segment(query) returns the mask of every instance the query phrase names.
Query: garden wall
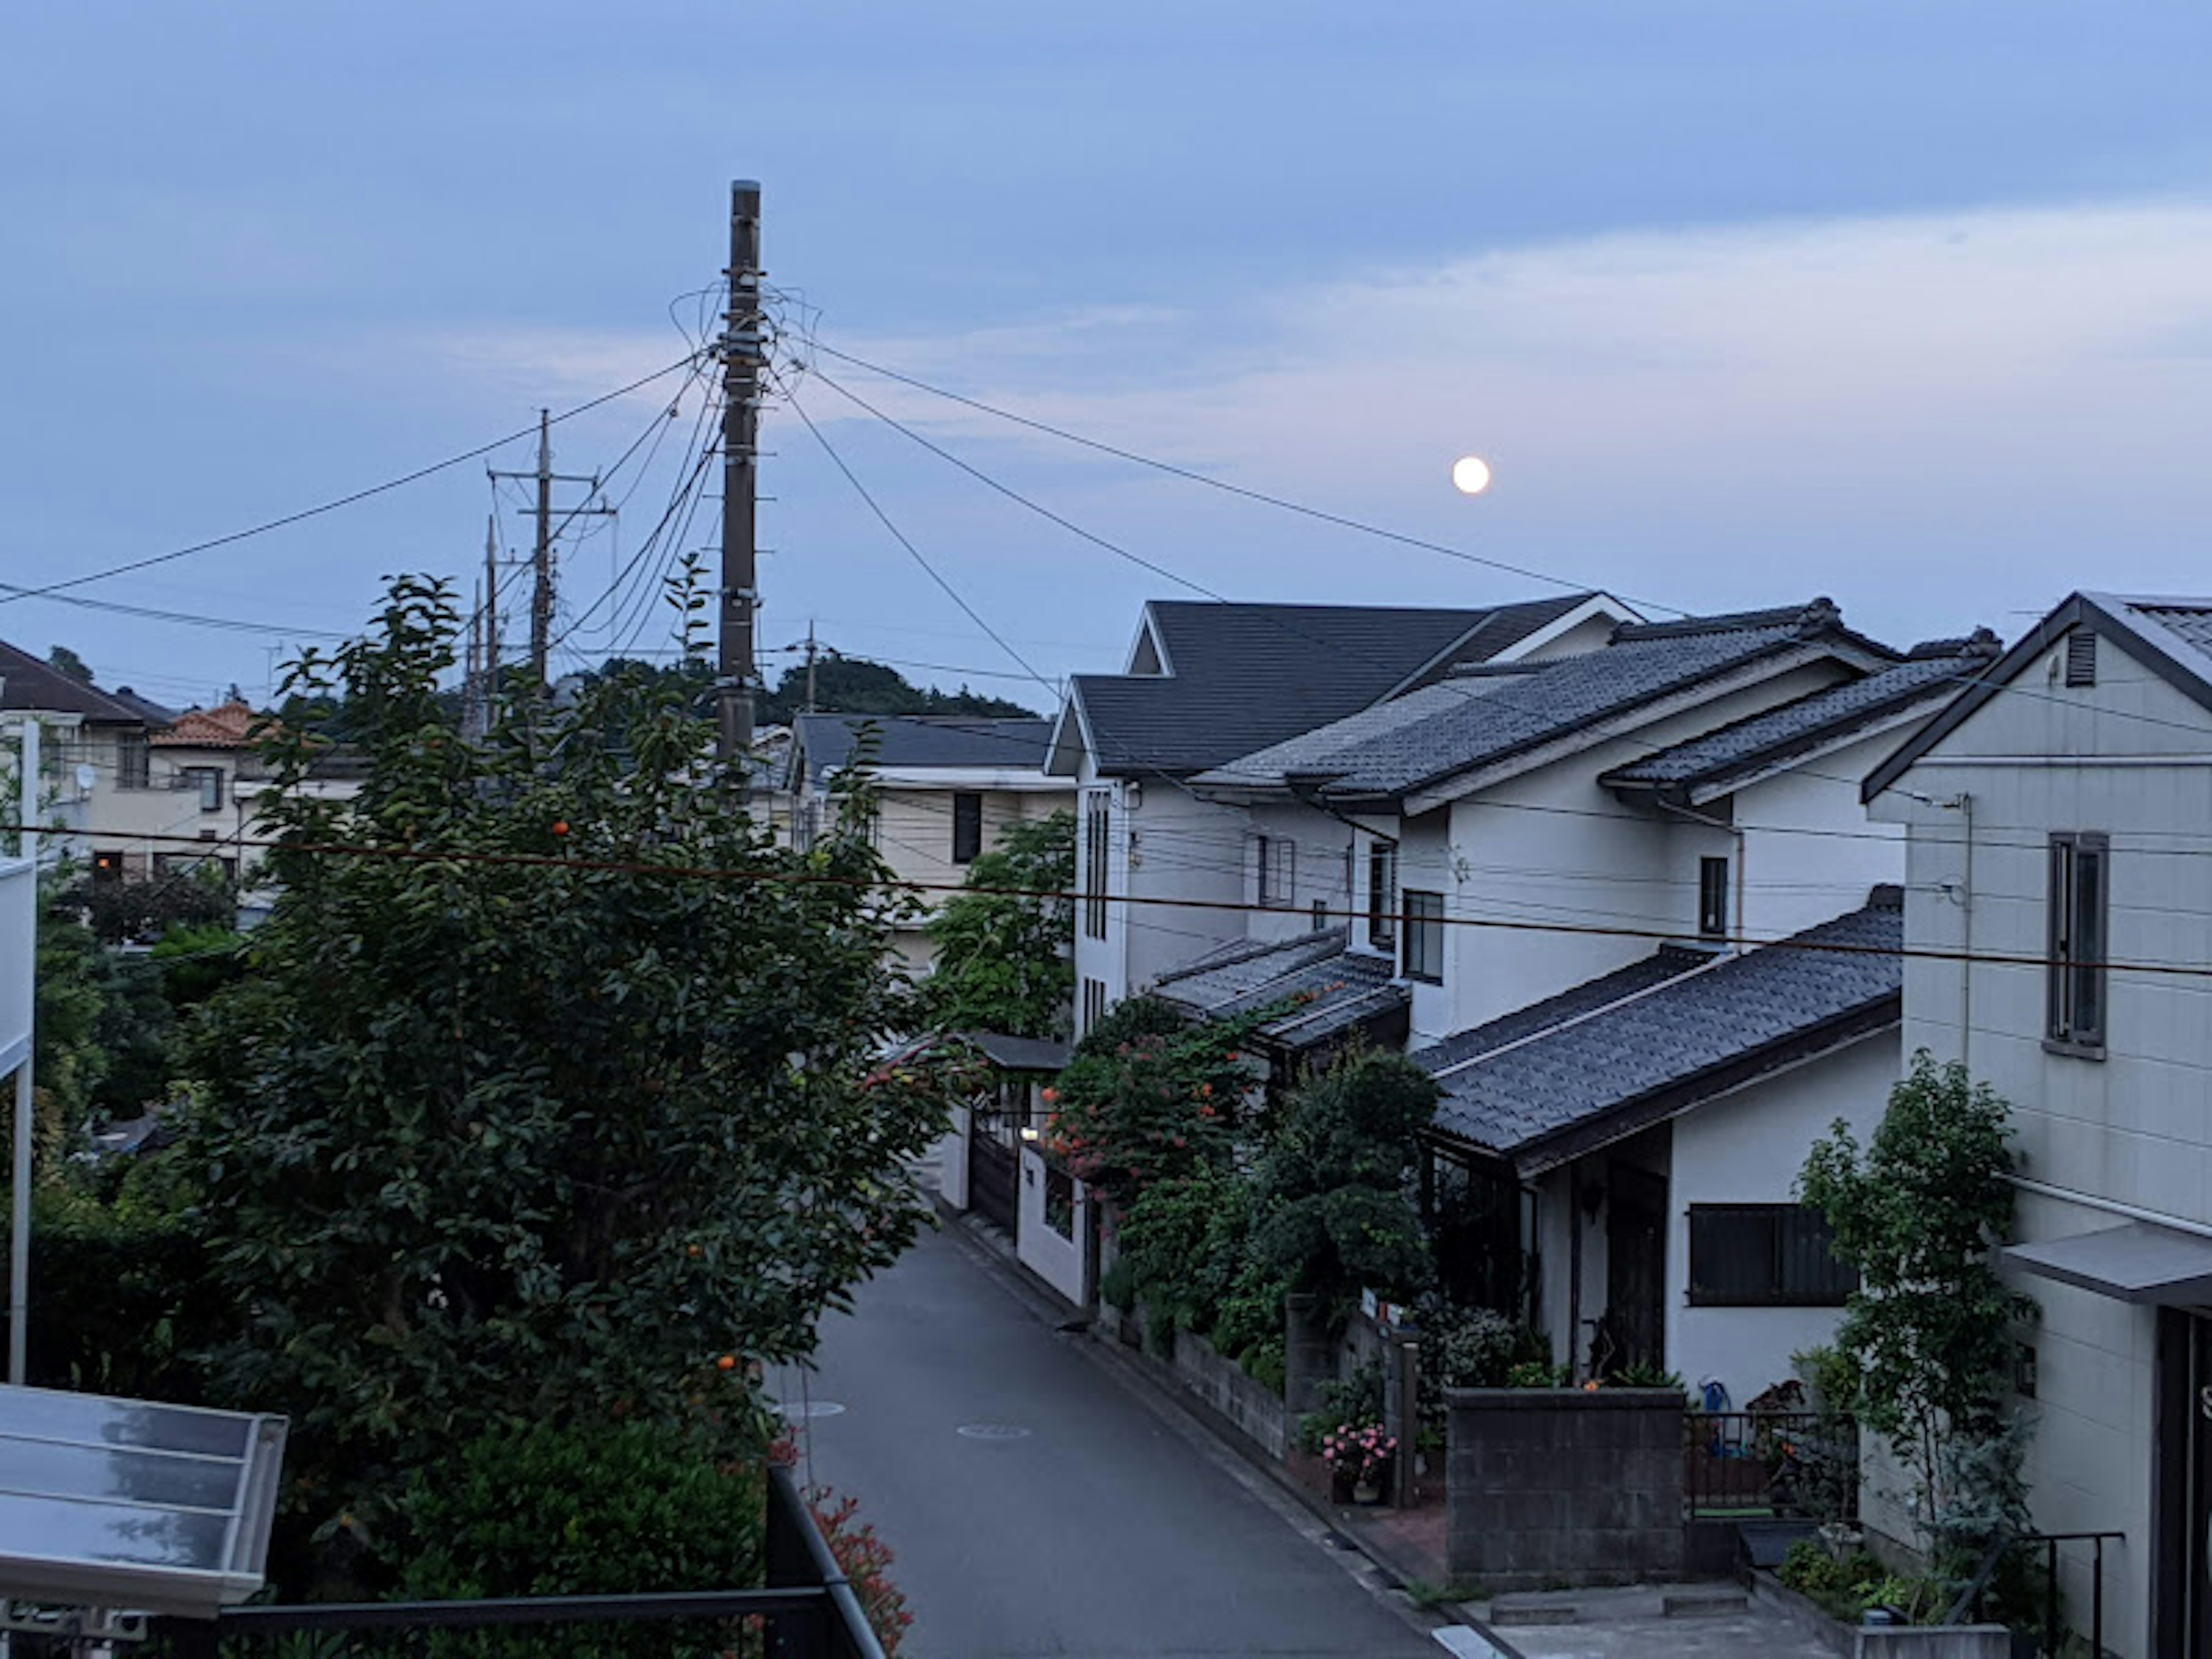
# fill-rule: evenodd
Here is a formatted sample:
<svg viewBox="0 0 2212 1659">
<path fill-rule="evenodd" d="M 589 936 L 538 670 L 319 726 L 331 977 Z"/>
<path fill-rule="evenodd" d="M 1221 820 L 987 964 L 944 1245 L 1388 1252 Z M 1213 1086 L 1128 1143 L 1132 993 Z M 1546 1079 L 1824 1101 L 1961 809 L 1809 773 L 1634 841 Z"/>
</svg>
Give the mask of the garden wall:
<svg viewBox="0 0 2212 1659">
<path fill-rule="evenodd" d="M 1069 1182 L 1066 1207 L 1055 1210 L 1047 1205 L 1053 1174 L 1041 1152 L 1025 1144 L 1019 1153 L 1020 1188 L 1017 1246 L 1019 1262 L 1075 1307 L 1085 1306 L 1091 1294 L 1084 1246 L 1092 1232 L 1088 1212 L 1091 1200 L 1082 1182 Z"/>
<path fill-rule="evenodd" d="M 1474 1578 L 1498 1589 L 1668 1579 L 1681 1575 L 1684 1559 L 1683 1449 L 1685 1398 L 1674 1389 L 1447 1389 L 1447 1563 L 1452 1577 Z"/>
<path fill-rule="evenodd" d="M 1180 1330 L 1175 1335 L 1173 1370 L 1178 1382 L 1274 1459 L 1283 1461 L 1291 1441 L 1289 1415 L 1284 1402 L 1267 1386 L 1246 1374 L 1239 1365 L 1218 1354 L 1204 1338 Z"/>
</svg>

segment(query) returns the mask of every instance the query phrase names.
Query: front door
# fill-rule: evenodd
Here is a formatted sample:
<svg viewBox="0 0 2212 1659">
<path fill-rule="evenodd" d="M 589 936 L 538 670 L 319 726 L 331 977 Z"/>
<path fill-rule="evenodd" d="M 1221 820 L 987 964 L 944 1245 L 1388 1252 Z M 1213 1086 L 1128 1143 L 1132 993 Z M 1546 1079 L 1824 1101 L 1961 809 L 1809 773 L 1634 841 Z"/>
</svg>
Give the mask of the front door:
<svg viewBox="0 0 2212 1659">
<path fill-rule="evenodd" d="M 1637 1365 L 1656 1368 L 1662 1363 L 1667 1182 L 1664 1177 L 1632 1165 L 1613 1162 L 1607 1174 L 1607 1323 L 1614 1346 L 1613 1368 Z"/>
<path fill-rule="evenodd" d="M 2212 1659 L 2212 1316 L 2172 1310 L 2160 1310 L 2158 1334 L 2160 1385 L 2157 1419 L 2156 1469 L 2159 1547 L 2154 1553 L 2153 1600 L 2155 1650 L 2186 1659 Z"/>
</svg>

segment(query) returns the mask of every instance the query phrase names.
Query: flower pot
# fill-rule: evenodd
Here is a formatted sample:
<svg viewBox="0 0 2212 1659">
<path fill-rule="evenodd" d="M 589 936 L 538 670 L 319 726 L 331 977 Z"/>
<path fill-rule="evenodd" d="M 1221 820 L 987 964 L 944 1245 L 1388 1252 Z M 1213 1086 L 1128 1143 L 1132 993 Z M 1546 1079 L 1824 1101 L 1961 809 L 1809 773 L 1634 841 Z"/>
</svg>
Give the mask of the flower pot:
<svg viewBox="0 0 2212 1659">
<path fill-rule="evenodd" d="M 1358 1504 L 1370 1506 L 1380 1504 L 1382 1498 L 1382 1485 L 1381 1478 L 1377 1476 L 1370 1479 L 1361 1479 L 1353 1483 L 1352 1500 Z"/>
</svg>

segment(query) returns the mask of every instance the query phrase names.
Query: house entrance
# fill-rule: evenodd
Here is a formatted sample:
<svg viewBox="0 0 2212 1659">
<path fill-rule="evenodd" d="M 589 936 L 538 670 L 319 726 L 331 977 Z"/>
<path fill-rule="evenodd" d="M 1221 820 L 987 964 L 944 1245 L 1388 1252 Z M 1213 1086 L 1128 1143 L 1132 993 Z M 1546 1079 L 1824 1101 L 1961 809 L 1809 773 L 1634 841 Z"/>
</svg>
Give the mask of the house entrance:
<svg viewBox="0 0 2212 1659">
<path fill-rule="evenodd" d="M 1018 1235 L 1019 1116 L 1004 1109 L 1003 1101 L 977 1105 L 971 1115 L 968 1147 L 969 1200 L 970 1210 L 1012 1235 Z"/>
<path fill-rule="evenodd" d="M 1632 1165 L 1614 1162 L 1607 1173 L 1607 1296 L 1606 1322 L 1616 1348 L 1611 1363 L 1616 1367 L 1636 1365 L 1656 1367 L 1663 1362 L 1664 1267 L 1667 1187 L 1666 1178 Z"/>
</svg>

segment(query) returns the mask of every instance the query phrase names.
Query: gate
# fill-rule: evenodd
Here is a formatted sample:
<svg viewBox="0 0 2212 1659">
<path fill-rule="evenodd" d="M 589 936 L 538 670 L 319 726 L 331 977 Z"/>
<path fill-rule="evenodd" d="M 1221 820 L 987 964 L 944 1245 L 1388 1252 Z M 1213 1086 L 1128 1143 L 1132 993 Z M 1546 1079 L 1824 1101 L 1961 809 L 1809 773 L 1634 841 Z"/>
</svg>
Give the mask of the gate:
<svg viewBox="0 0 2212 1659">
<path fill-rule="evenodd" d="M 1018 1117 L 1001 1109 L 987 1109 L 980 1105 L 971 1113 L 968 1149 L 969 1204 L 971 1211 L 1005 1230 L 1011 1236 L 1018 1236 L 1019 1186 Z"/>
</svg>

